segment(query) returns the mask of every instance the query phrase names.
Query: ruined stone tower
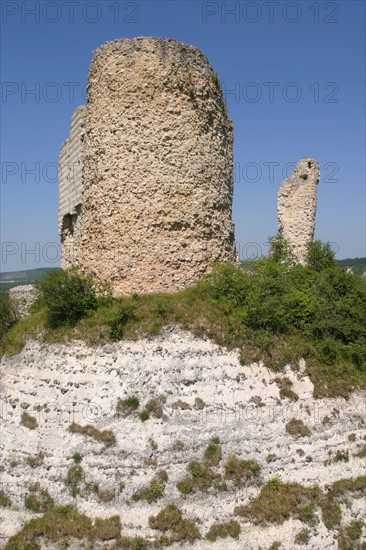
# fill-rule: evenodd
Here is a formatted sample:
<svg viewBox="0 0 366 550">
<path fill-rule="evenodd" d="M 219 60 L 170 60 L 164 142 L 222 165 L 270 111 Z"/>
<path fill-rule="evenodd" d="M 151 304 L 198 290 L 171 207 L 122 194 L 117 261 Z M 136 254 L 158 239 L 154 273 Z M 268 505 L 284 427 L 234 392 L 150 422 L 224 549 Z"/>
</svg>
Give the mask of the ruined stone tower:
<svg viewBox="0 0 366 550">
<path fill-rule="evenodd" d="M 116 294 L 135 292 L 177 291 L 193 282 L 209 270 L 212 262 L 235 259 L 234 231 L 232 218 L 233 171 L 232 148 L 233 135 L 231 123 L 228 118 L 218 78 L 199 49 L 170 39 L 148 38 L 134 38 L 107 42 L 96 50 L 89 72 L 86 107 L 78 109 L 73 115 L 70 138 L 62 147 L 60 158 L 60 198 L 59 223 L 62 245 L 62 267 L 77 264 L 85 271 L 92 272 L 97 279 L 110 281 Z M 65 158 L 78 160 L 80 168 L 73 186 L 66 180 Z"/>
<path fill-rule="evenodd" d="M 281 185 L 278 194 L 278 231 L 288 242 L 292 249 L 299 263 L 304 264 L 307 252 L 306 248 L 308 241 L 313 239 L 315 227 L 315 221 L 317 201 L 317 186 L 320 176 L 320 170 L 319 165 L 315 160 L 308 158 L 303 158 L 298 162 L 289 178 L 285 179 Z"/>
</svg>

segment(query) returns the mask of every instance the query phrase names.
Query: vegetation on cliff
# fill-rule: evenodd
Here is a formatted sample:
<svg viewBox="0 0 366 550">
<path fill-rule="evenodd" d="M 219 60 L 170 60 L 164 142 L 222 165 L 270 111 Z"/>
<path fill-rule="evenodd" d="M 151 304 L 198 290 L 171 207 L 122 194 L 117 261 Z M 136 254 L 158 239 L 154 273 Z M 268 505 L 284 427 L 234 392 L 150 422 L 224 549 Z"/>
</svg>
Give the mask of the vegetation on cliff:
<svg viewBox="0 0 366 550">
<path fill-rule="evenodd" d="M 272 369 L 281 371 L 288 362 L 296 369 L 300 358 L 306 359 L 306 369 L 314 384 L 316 397 L 341 395 L 347 396 L 355 387 L 366 387 L 366 280 L 345 271 L 339 266 L 329 245 L 316 241 L 309 243 L 306 267 L 296 263 L 284 240 L 276 237 L 272 244 L 271 257 L 253 261 L 247 270 L 230 263 L 216 265 L 211 272 L 195 285 L 175 294 L 134 294 L 113 299 L 107 288 L 94 289 L 90 277 L 83 276 L 72 270 L 51 271 L 36 284 L 40 294 L 32 315 L 16 322 L 7 330 L 2 342 L 3 349 L 10 354 L 19 351 L 27 337 L 42 337 L 44 341 L 63 342 L 73 338 L 81 338 L 93 345 L 123 338 L 136 338 L 156 335 L 166 326 L 178 325 L 200 336 L 206 336 L 229 348 L 240 348 L 242 363 L 263 361 Z"/>
</svg>

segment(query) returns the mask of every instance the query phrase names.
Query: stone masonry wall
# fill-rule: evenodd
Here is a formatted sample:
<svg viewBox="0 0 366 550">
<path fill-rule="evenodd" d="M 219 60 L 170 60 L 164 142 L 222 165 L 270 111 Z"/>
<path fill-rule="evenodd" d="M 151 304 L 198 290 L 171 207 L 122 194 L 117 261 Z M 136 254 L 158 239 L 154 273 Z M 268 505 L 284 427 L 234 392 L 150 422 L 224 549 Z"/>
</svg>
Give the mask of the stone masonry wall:
<svg viewBox="0 0 366 550">
<path fill-rule="evenodd" d="M 71 121 L 70 136 L 62 145 L 59 158 L 59 196 L 58 229 L 61 236 L 61 265 L 64 269 L 76 262 L 78 247 L 78 241 L 80 237 L 78 229 L 81 210 L 83 181 L 83 149 L 85 106 L 80 106 L 73 112 Z"/>
<path fill-rule="evenodd" d="M 97 279 L 110 281 L 116 294 L 135 292 L 176 291 L 188 285 L 208 271 L 212 261 L 235 260 L 234 229 L 232 219 L 233 169 L 232 150 L 233 135 L 231 122 L 228 118 L 218 79 L 202 52 L 196 48 L 170 39 L 137 38 L 116 40 L 105 44 L 96 50 L 89 72 L 85 126 L 82 216 L 80 220 L 80 245 L 77 252 L 77 262 L 84 271 L 92 272 Z"/>
<path fill-rule="evenodd" d="M 303 158 L 298 162 L 289 178 L 283 181 L 278 192 L 278 228 L 279 232 L 289 243 L 299 263 L 304 264 L 306 256 L 306 246 L 309 240 L 313 239 L 315 227 L 315 221 L 317 201 L 317 186 L 320 176 L 320 170 L 319 165 L 315 160 L 308 158 Z"/>
</svg>

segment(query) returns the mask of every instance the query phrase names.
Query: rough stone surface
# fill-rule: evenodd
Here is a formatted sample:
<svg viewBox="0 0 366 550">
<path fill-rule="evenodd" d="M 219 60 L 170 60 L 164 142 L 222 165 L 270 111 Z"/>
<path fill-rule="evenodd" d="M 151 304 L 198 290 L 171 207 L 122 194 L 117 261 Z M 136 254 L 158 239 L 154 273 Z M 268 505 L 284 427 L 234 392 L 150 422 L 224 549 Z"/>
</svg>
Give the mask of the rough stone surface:
<svg viewBox="0 0 366 550">
<path fill-rule="evenodd" d="M 61 267 L 65 268 L 69 267 L 77 262 L 77 253 L 79 248 L 80 234 L 79 228 L 80 224 L 83 183 L 83 158 L 84 154 L 83 150 L 84 128 L 85 106 L 80 106 L 73 112 L 69 137 L 62 145 L 59 158 L 59 170 L 58 174 L 59 188 L 58 230 L 61 237 Z"/>
<path fill-rule="evenodd" d="M 14 301 L 17 317 L 23 317 L 29 314 L 29 308 L 35 300 L 37 296 L 37 291 L 33 285 L 20 285 L 9 289 L 9 294 L 10 298 Z"/>
<path fill-rule="evenodd" d="M 315 221 L 317 201 L 317 186 L 320 176 L 320 170 L 319 165 L 315 160 L 308 158 L 303 158 L 298 162 L 289 178 L 285 179 L 281 185 L 278 194 L 278 229 L 280 234 L 287 240 L 293 251 L 299 263 L 305 264 L 306 252 L 306 248 L 308 241 L 313 239 L 315 227 Z"/>
<path fill-rule="evenodd" d="M 209 270 L 212 262 L 236 259 L 232 215 L 233 169 L 232 147 L 233 137 L 231 122 L 228 118 L 219 81 L 206 58 L 198 48 L 169 39 L 149 38 L 119 39 L 105 44 L 96 50 L 89 72 L 87 100 L 84 123 L 85 134 L 82 146 L 83 172 L 81 215 L 67 208 L 66 216 L 79 215 L 73 237 L 75 262 L 84 270 L 93 273 L 97 279 L 110 281 L 116 294 L 136 292 L 176 291 L 193 282 Z M 75 134 L 77 155 L 80 150 L 77 130 Z M 76 201 L 72 195 L 71 203 L 74 207 Z M 68 234 L 62 239 L 72 241 Z M 69 147 L 73 150 L 74 144 L 71 140 Z"/>
<path fill-rule="evenodd" d="M 212 524 L 237 518 L 241 525 L 240 540 L 220 539 L 213 543 L 203 539 L 193 544 L 174 544 L 172 550 L 187 548 L 194 550 L 267 550 L 275 540 L 281 541 L 283 550 L 303 549 L 337 549 L 337 531 L 326 528 L 317 509 L 318 524 L 310 530 L 310 540 L 304 547 L 294 544 L 296 533 L 309 526 L 293 518 L 279 525 L 260 526 L 233 515 L 235 506 L 247 503 L 258 494 L 259 487 L 251 485 L 239 490 L 228 481 L 226 490 L 211 489 L 206 492 L 183 496 L 175 486 L 187 473 L 187 464 L 194 459 L 200 459 L 212 437 L 220 437 L 223 456 L 215 471 L 224 474 L 224 464 L 233 453 L 244 459 L 254 459 L 261 465 L 263 482 L 277 476 L 287 482 L 299 482 L 306 486 L 318 484 L 322 489 L 338 479 L 365 475 L 365 459 L 357 455 L 364 446 L 365 392 L 355 392 L 349 399 L 335 398 L 316 400 L 312 397 L 313 385 L 305 373 L 303 360 L 297 373 L 287 367 L 283 373 L 274 373 L 261 364 L 241 365 L 237 351 L 229 351 L 205 339 L 200 339 L 177 329 L 172 329 L 159 337 L 92 347 L 80 342 L 61 344 L 41 344 L 31 340 L 18 356 L 3 358 L 1 368 L 2 437 L 1 442 L 2 488 L 12 499 L 12 508 L 0 508 L 2 543 L 28 520 L 38 515 L 24 508 L 24 498 L 31 483 L 37 482 L 51 494 L 57 504 L 73 503 L 82 512 L 93 518 L 120 515 L 124 536 L 138 536 L 153 539 L 159 535 L 149 527 L 148 518 L 173 501 L 189 519 L 199 518 L 198 526 L 203 538 Z M 136 413 L 124 418 L 114 416 L 117 400 L 132 395 L 139 397 L 141 411 L 149 399 L 162 395 L 166 398 L 161 419 L 152 417 L 142 424 Z M 165 469 L 169 477 L 163 496 L 154 503 L 131 500 L 132 494 L 148 484 L 159 469 Z M 116 434 L 117 445 L 107 448 L 90 437 L 69 432 L 68 427 L 73 421 L 82 425 L 90 424 L 101 430 L 111 430 Z M 64 481 L 68 470 L 74 463 L 72 455 L 79 451 L 84 475 L 78 496 L 72 497 Z M 356 519 L 366 520 L 366 497 L 350 499 L 349 507 L 342 505 L 342 526 Z M 290 379 L 299 398 L 297 403 L 281 398 L 275 377 L 284 375 Z M 290 418 L 300 419 L 312 430 L 309 437 L 298 438 L 287 434 L 286 424 Z M 98 483 L 101 490 L 112 491 L 111 501 L 103 502 L 95 493 L 86 491 L 87 483 Z M 39 426 L 32 430 L 20 424 L 22 410 L 35 417 Z M 31 468 L 26 459 L 44 452 L 43 463 Z M 349 462 L 331 460 L 338 452 L 349 452 Z M 69 548 L 85 548 L 85 544 L 74 541 Z M 44 543 L 41 550 L 61 547 Z M 196 397 L 204 402 L 197 408 Z M 177 407 L 178 400 L 188 405 Z M 102 543 L 93 548 L 105 548 Z M 173 445 L 181 440 L 180 448 Z"/>
</svg>

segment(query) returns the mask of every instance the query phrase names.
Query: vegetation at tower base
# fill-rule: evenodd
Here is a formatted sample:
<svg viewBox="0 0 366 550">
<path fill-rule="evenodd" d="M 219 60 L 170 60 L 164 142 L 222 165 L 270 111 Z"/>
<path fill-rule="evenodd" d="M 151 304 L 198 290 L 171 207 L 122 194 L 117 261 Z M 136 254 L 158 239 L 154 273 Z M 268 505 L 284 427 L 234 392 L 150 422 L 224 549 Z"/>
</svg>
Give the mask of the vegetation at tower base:
<svg viewBox="0 0 366 550">
<path fill-rule="evenodd" d="M 0 341 L 2 342 L 4 338 L 6 333 L 9 329 L 14 323 L 17 319 L 17 314 L 15 305 L 10 298 L 8 294 L 0 294 Z"/>
<path fill-rule="evenodd" d="M 27 337 L 42 333 L 43 341 L 66 341 L 73 338 L 84 339 L 93 345 L 123 338 L 136 338 L 158 334 L 164 327 L 177 325 L 199 336 L 208 336 L 221 345 L 241 349 L 241 362 L 246 363 L 262 360 L 270 368 L 280 372 L 288 362 L 296 369 L 300 358 L 305 358 L 307 370 L 314 384 L 316 397 L 341 395 L 346 396 L 355 388 L 366 387 L 366 280 L 345 271 L 339 266 L 329 245 L 316 241 L 309 243 L 306 267 L 295 263 L 286 243 L 280 236 L 272 240 L 272 253 L 270 257 L 254 261 L 247 270 L 230 263 L 215 265 L 211 273 L 194 285 L 174 294 L 133 294 L 125 297 L 113 298 L 104 290 L 99 298 L 90 278 L 80 276 L 73 270 L 60 271 L 46 276 L 37 285 L 42 295 L 36 313 L 14 323 L 4 337 L 3 349 L 10 354 L 19 351 Z"/>
<path fill-rule="evenodd" d="M 47 273 L 35 283 L 35 287 L 39 292 L 39 296 L 35 305 L 35 309 L 45 306 L 47 310 L 47 323 L 52 328 L 56 328 L 63 325 L 75 325 L 80 318 L 84 316 L 86 312 L 97 308 L 97 299 L 93 285 L 93 281 L 91 277 L 78 274 L 76 268 L 72 268 L 68 270 L 61 270 L 51 271 Z"/>
</svg>

